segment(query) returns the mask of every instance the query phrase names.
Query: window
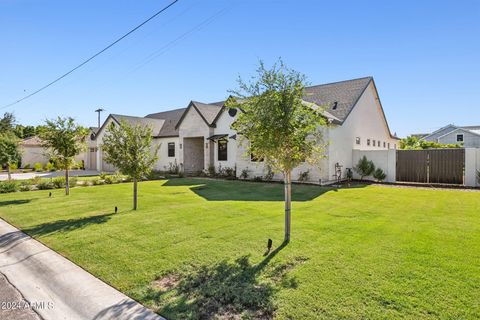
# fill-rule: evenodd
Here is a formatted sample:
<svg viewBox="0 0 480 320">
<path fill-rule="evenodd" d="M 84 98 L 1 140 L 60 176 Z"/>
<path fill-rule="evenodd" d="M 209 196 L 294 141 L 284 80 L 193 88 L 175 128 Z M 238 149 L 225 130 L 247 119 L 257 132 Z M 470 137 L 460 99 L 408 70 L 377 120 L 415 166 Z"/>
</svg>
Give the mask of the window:
<svg viewBox="0 0 480 320">
<path fill-rule="evenodd" d="M 361 141 L 360 137 L 356 137 L 356 144 L 359 145 L 361 144 Z"/>
<path fill-rule="evenodd" d="M 168 157 L 175 157 L 175 144 L 174 142 L 170 142 L 169 144 L 168 142 Z"/>
<path fill-rule="evenodd" d="M 386 148 L 386 142 L 384 140 L 383 144 L 383 148 Z"/>
<path fill-rule="evenodd" d="M 373 140 L 373 145 L 375 148 L 376 144 L 376 140 Z"/>
<path fill-rule="evenodd" d="M 371 140 L 369 139 L 367 139 L 367 146 L 370 146 L 371 142 Z"/>
<path fill-rule="evenodd" d="M 227 161 L 227 143 L 229 143 L 225 140 L 218 140 L 218 161 Z"/>
<path fill-rule="evenodd" d="M 463 142 L 464 140 L 464 135 L 462 134 L 457 134 L 456 139 L 457 142 Z"/>
</svg>

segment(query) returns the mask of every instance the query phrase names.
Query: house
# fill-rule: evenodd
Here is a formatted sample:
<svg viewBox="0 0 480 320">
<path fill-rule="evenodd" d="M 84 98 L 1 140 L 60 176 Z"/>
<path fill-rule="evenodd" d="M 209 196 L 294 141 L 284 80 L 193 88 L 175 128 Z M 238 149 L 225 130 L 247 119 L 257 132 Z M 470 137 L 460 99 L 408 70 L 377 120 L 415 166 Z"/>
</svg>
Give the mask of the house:
<svg viewBox="0 0 480 320">
<path fill-rule="evenodd" d="M 105 162 L 101 144 L 106 127 L 112 122 L 118 124 L 123 120 L 135 124 L 148 125 L 154 130 L 154 144 L 160 145 L 159 159 L 155 165 L 155 170 L 165 170 L 174 165 L 178 165 L 181 171 L 192 174 L 206 170 L 210 167 L 221 168 L 235 168 L 238 177 L 242 171 L 247 171 L 250 177 L 263 176 L 269 171 L 262 162 L 246 154 L 245 146 L 240 145 L 238 133 L 230 127 L 238 115 L 235 110 L 225 107 L 225 101 L 207 103 L 191 101 L 186 108 L 151 114 L 144 117 L 136 117 L 110 114 L 93 139 L 96 143 L 96 166 L 89 168 L 106 171 L 115 169 Z M 295 181 L 299 174 L 308 170 L 309 181 L 324 184 L 334 181 L 339 177 L 345 177 L 346 168 L 353 168 L 352 157 L 354 149 L 365 150 L 379 150 L 396 149 L 399 138 L 391 134 L 378 94 L 373 77 L 361 78 L 308 87 L 305 90 L 304 102 L 315 107 L 324 107 L 324 115 L 330 123 L 329 127 L 321 128 L 326 147 L 324 156 L 316 166 L 304 164 L 295 169 L 292 176 Z M 281 174 L 277 173 L 273 179 L 282 179 Z"/>
<path fill-rule="evenodd" d="M 458 126 L 450 124 L 437 130 L 430 134 L 429 133 L 420 138 L 427 141 L 435 142 L 443 144 L 460 144 L 467 148 L 480 148 L 480 126 Z"/>
</svg>

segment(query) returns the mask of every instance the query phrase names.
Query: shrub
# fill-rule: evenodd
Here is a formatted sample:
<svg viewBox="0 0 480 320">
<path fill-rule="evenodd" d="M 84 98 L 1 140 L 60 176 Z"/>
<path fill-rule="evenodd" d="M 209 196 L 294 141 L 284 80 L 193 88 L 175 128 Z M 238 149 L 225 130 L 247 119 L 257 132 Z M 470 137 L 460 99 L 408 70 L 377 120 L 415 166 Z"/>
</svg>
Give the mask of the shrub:
<svg viewBox="0 0 480 320">
<path fill-rule="evenodd" d="M 78 182 L 78 178 L 74 176 L 70 177 L 69 178 L 69 185 L 70 187 L 74 187 L 76 186 Z"/>
<path fill-rule="evenodd" d="M 304 171 L 299 173 L 298 181 L 308 181 L 309 179 L 309 170 Z"/>
<path fill-rule="evenodd" d="M 66 183 L 64 182 L 66 181 L 64 177 L 57 177 L 51 180 L 54 188 L 64 188 Z"/>
<path fill-rule="evenodd" d="M 216 175 L 215 165 L 214 167 L 214 165 L 210 165 L 208 168 L 208 172 L 207 174 L 212 177 Z"/>
<path fill-rule="evenodd" d="M 255 176 L 253 179 L 253 181 L 258 182 L 262 182 L 263 181 L 263 177 L 261 176 Z"/>
<path fill-rule="evenodd" d="M 165 166 L 166 171 L 171 174 L 178 174 L 180 170 L 180 167 L 175 159 L 173 163 L 171 162 L 169 162 L 168 166 L 169 167 Z"/>
<path fill-rule="evenodd" d="M 362 181 L 365 176 L 369 176 L 373 174 L 375 170 L 375 166 L 373 162 L 368 160 L 364 155 L 353 169 L 359 174 L 361 178 L 360 178 Z"/>
<path fill-rule="evenodd" d="M 44 190 L 53 189 L 55 188 L 52 182 L 53 181 L 43 180 L 37 184 L 37 188 L 40 190 Z"/>
<path fill-rule="evenodd" d="M 246 168 L 242 170 L 240 176 L 240 178 L 245 179 L 247 179 L 249 175 L 249 171 L 248 168 Z"/>
<path fill-rule="evenodd" d="M 353 178 L 353 173 L 351 169 L 349 168 L 345 169 L 347 170 L 346 173 L 346 178 L 349 180 L 347 181 L 351 181 Z"/>
<path fill-rule="evenodd" d="M 99 176 L 101 178 L 99 179 L 105 180 L 105 178 L 106 178 L 108 174 L 105 172 L 101 172 Z"/>
<path fill-rule="evenodd" d="M 477 170 L 477 180 L 480 185 L 480 170 Z"/>
<path fill-rule="evenodd" d="M 36 185 L 42 181 L 42 178 L 38 176 L 34 177 L 28 180 L 30 181 L 32 185 Z"/>
<path fill-rule="evenodd" d="M 236 169 L 234 168 L 229 167 L 225 167 L 223 171 L 223 176 L 227 179 L 236 179 Z"/>
<path fill-rule="evenodd" d="M 18 191 L 18 184 L 13 180 L 9 180 L 11 181 L 6 181 L 0 182 L 0 193 L 9 193 Z"/>
<path fill-rule="evenodd" d="M 25 164 L 23 168 L 26 169 L 30 169 L 30 164 L 26 164 L 26 166 Z"/>
<path fill-rule="evenodd" d="M 113 184 L 120 183 L 122 178 L 121 177 L 119 174 L 114 174 L 116 175 L 109 175 L 105 177 L 104 182 L 107 184 Z"/>
<path fill-rule="evenodd" d="M 50 162 L 48 162 L 45 166 L 45 171 L 54 171 L 56 170 L 55 167 L 54 163 Z"/>
<path fill-rule="evenodd" d="M 31 191 L 33 189 L 33 185 L 32 180 L 24 180 L 20 181 L 18 186 L 20 191 Z"/>
<path fill-rule="evenodd" d="M 103 185 L 105 182 L 99 178 L 95 178 L 91 180 L 92 185 Z"/>
<path fill-rule="evenodd" d="M 37 163 L 34 164 L 34 171 L 38 172 L 43 171 L 43 167 L 42 164 L 37 162 Z"/>
<path fill-rule="evenodd" d="M 378 168 L 374 171 L 373 176 L 377 181 L 381 182 L 385 180 L 386 176 L 386 175 L 382 169 L 380 168 Z"/>
<path fill-rule="evenodd" d="M 11 171 L 14 171 L 18 169 L 18 167 L 17 163 L 11 163 L 9 166 Z"/>
<path fill-rule="evenodd" d="M 267 166 L 267 172 L 264 177 L 264 180 L 267 181 L 271 181 L 273 179 L 274 175 L 274 173 L 271 167 L 269 166 Z"/>
</svg>

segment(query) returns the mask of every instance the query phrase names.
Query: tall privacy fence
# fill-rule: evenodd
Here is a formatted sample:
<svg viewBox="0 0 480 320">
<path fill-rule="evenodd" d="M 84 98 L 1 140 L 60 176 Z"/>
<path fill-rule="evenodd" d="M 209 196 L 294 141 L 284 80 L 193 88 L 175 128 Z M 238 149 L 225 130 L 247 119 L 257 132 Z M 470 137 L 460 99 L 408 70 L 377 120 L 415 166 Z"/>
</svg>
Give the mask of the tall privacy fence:
<svg viewBox="0 0 480 320">
<path fill-rule="evenodd" d="M 480 186 L 477 180 L 477 175 L 480 170 L 480 149 L 472 148 L 458 148 L 456 149 L 405 150 L 374 150 L 368 151 L 354 150 L 353 155 L 353 165 L 357 164 L 359 160 L 364 156 L 369 160 L 373 161 L 375 165 L 383 170 L 387 175 L 386 182 L 401 182 L 414 183 L 443 184 L 462 185 L 471 187 Z M 353 177 L 359 178 L 357 174 Z M 371 176 L 366 179 L 373 179 Z"/>
</svg>

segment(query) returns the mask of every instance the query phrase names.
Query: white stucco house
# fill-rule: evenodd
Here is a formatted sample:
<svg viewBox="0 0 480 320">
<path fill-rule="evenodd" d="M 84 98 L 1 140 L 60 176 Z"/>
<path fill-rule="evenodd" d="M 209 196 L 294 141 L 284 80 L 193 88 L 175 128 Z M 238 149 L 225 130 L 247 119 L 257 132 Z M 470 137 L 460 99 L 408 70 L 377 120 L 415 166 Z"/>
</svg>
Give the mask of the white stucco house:
<svg viewBox="0 0 480 320">
<path fill-rule="evenodd" d="M 131 123 L 151 126 L 154 132 L 154 143 L 160 145 L 159 158 L 155 166 L 155 170 L 165 170 L 174 163 L 178 164 L 184 173 L 191 174 L 206 170 L 210 167 L 235 168 L 238 177 L 244 169 L 248 171 L 250 177 L 265 175 L 267 170 L 263 163 L 251 158 L 240 144 L 238 134 L 230 127 L 239 114 L 224 106 L 225 101 L 210 103 L 191 101 L 186 108 L 150 114 L 144 117 L 138 117 L 110 114 L 91 140 L 90 154 L 87 158 L 86 167 L 100 171 L 115 170 L 104 161 L 101 145 L 107 126 L 112 122 L 119 123 L 122 119 Z M 295 169 L 292 175 L 292 180 L 297 180 L 300 173 L 309 170 L 309 182 L 324 184 L 336 181 L 339 174 L 344 177 L 347 168 L 352 168 L 353 150 L 379 150 L 396 149 L 399 139 L 392 135 L 383 110 L 373 78 L 361 78 L 307 87 L 303 99 L 308 104 L 325 107 L 324 116 L 330 121 L 330 127 L 321 128 L 324 141 L 327 145 L 324 158 L 314 166 L 304 164 Z M 284 179 L 278 172 L 273 179 Z"/>
<path fill-rule="evenodd" d="M 414 135 L 416 136 L 420 136 L 421 139 L 428 141 L 435 142 L 443 144 L 460 144 L 466 148 L 480 148 L 480 126 L 458 126 L 450 124 L 429 134 Z"/>
</svg>

